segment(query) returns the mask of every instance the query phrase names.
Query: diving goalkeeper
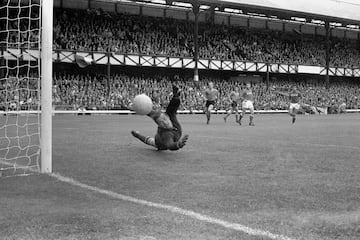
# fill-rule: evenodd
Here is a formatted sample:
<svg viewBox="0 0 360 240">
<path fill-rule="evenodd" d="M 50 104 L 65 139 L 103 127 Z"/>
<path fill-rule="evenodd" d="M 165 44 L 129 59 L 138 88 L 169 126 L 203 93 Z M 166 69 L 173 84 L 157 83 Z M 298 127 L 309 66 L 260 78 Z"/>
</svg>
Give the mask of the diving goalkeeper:
<svg viewBox="0 0 360 240">
<path fill-rule="evenodd" d="M 165 113 L 160 110 L 152 110 L 147 116 L 153 119 L 158 126 L 157 133 L 154 138 L 147 136 L 143 136 L 137 131 L 131 131 L 132 135 L 138 139 L 146 144 L 154 147 L 160 150 L 170 150 L 174 151 L 184 147 L 188 139 L 188 134 L 181 138 L 182 132 L 181 126 L 177 118 L 177 111 L 180 104 L 180 92 L 177 86 L 173 85 L 173 95 L 171 100 L 167 108 Z"/>
</svg>

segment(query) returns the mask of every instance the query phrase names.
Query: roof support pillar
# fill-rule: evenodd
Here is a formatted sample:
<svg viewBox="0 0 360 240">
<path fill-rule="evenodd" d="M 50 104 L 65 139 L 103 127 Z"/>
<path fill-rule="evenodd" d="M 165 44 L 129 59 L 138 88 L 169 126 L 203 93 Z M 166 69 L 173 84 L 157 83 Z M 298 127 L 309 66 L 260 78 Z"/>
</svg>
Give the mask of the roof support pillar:
<svg viewBox="0 0 360 240">
<path fill-rule="evenodd" d="M 193 7 L 192 8 L 195 18 L 194 25 L 194 60 L 195 64 L 194 69 L 194 80 L 195 82 L 199 81 L 198 67 L 199 51 L 198 35 L 199 21 L 200 7 L 197 1 L 194 1 L 192 4 Z"/>
<path fill-rule="evenodd" d="M 325 24 L 326 35 L 325 46 L 325 53 L 326 69 L 326 73 L 325 78 L 326 86 L 329 87 L 329 73 L 330 55 L 330 26 L 328 21 L 326 21 Z"/>
</svg>

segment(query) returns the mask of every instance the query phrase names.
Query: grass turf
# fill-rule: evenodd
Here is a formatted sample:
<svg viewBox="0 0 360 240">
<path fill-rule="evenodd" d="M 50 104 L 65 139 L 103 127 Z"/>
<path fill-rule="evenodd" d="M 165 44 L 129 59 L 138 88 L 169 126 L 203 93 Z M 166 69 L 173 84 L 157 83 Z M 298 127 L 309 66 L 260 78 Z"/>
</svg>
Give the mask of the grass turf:
<svg viewBox="0 0 360 240">
<path fill-rule="evenodd" d="M 53 171 L 87 184 L 126 195 L 158 203 L 173 205 L 225 220 L 287 236 L 295 239 L 318 240 L 339 239 L 354 240 L 360 238 L 360 131 L 358 114 L 326 116 L 300 116 L 295 125 L 291 125 L 289 116 L 283 115 L 255 115 L 255 127 L 248 126 L 248 115 L 243 120 L 243 126 L 237 126 L 232 115 L 224 124 L 221 115 L 213 115 L 210 125 L 206 125 L 204 115 L 178 115 L 185 133 L 191 135 L 188 144 L 183 150 L 159 152 L 131 137 L 130 130 L 134 129 L 152 136 L 156 129 L 151 120 L 141 116 L 78 116 L 62 115 L 54 117 L 53 150 Z M 0 179 L 0 239 L 239 239 L 268 239 L 245 234 L 164 211 L 118 200 L 63 183 L 45 175 Z"/>
</svg>

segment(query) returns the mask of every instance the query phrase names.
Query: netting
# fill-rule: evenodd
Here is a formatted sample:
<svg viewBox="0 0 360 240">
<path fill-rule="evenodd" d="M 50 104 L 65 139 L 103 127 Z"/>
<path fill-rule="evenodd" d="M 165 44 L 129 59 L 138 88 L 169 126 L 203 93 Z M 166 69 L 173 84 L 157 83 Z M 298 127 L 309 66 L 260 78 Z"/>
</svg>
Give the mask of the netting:
<svg viewBox="0 0 360 240">
<path fill-rule="evenodd" d="M 22 175 L 28 175 L 39 171 L 40 145 L 40 61 L 39 53 L 40 51 L 41 3 L 39 0 L 3 0 L 0 4 L 0 48 L 1 46 L 0 65 L 0 176 L 4 177 Z"/>
</svg>

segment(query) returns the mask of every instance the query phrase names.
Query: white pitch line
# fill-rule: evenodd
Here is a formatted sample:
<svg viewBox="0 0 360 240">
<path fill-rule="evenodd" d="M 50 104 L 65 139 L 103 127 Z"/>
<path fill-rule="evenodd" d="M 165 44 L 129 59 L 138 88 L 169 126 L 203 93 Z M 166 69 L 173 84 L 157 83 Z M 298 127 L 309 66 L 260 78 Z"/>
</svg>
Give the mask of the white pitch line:
<svg viewBox="0 0 360 240">
<path fill-rule="evenodd" d="M 268 231 L 252 228 L 246 226 L 241 224 L 230 222 L 212 217 L 205 215 L 189 210 L 184 209 L 174 206 L 164 204 L 156 203 L 144 200 L 121 194 L 111 191 L 88 185 L 71 178 L 62 176 L 62 175 L 55 173 L 51 173 L 50 176 L 55 178 L 63 182 L 88 190 L 105 195 L 120 200 L 155 208 L 162 209 L 169 211 L 173 213 L 179 214 L 190 217 L 194 219 L 209 223 L 218 225 L 223 227 L 227 229 L 233 230 L 245 233 L 249 235 L 266 237 L 275 240 L 295 240 L 295 239 L 279 234 L 274 234 Z"/>
<path fill-rule="evenodd" d="M 245 233 L 249 235 L 266 237 L 275 240 L 294 240 L 296 239 L 279 234 L 274 234 L 270 232 L 245 226 L 241 224 L 230 222 L 212 217 L 198 213 L 193 211 L 180 208 L 175 206 L 157 203 L 152 202 L 145 200 L 139 199 L 129 196 L 121 194 L 111 191 L 88 185 L 71 178 L 63 176 L 57 173 L 50 173 L 49 176 L 54 178 L 62 182 L 88 190 L 101 194 L 109 196 L 116 199 L 155 208 L 167 210 L 173 213 L 179 214 L 190 217 L 194 219 L 209 223 L 218 225 L 223 227 L 227 229 L 233 230 Z M 29 168 L 28 170 L 35 173 L 39 173 L 39 171 Z M 24 168 L 24 166 L 19 165 L 15 163 L 14 165 L 18 168 Z M 0 159 L 0 163 L 10 165 L 10 164 Z"/>
</svg>

